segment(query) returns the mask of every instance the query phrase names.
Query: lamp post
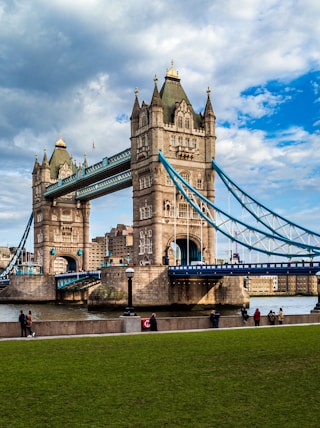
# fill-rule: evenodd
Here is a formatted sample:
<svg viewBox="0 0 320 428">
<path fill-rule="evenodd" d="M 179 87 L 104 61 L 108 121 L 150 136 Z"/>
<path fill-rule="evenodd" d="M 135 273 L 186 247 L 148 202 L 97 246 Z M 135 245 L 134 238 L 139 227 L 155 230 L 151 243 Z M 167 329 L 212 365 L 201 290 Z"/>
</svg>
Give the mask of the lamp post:
<svg viewBox="0 0 320 428">
<path fill-rule="evenodd" d="M 315 274 L 317 278 L 317 287 L 318 301 L 313 311 L 318 312 L 320 312 L 320 271 L 319 271 Z"/>
<path fill-rule="evenodd" d="M 130 267 L 128 268 L 127 268 L 125 272 L 128 280 L 128 304 L 126 308 L 125 309 L 124 315 L 127 316 L 132 316 L 136 315 L 134 308 L 132 305 L 132 279 L 134 275 L 134 269 Z"/>
</svg>

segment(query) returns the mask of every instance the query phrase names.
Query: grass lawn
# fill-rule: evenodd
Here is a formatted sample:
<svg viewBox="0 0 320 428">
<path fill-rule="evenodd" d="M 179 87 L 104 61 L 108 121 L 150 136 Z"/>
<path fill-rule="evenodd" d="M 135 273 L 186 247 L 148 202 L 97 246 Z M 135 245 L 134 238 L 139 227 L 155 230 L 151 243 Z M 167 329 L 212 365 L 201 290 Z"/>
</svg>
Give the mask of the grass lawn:
<svg viewBox="0 0 320 428">
<path fill-rule="evenodd" d="M 0 382 L 0 427 L 65 427 L 124 427 L 128 428 L 189 427 L 195 428 L 224 427 L 293 427 L 305 428 L 319 427 L 320 382 L 320 325 L 291 327 L 257 328 L 226 330 L 210 330 L 203 332 L 161 334 L 147 333 L 136 335 L 42 340 L 31 339 L 0 342 L 1 373 Z"/>
</svg>

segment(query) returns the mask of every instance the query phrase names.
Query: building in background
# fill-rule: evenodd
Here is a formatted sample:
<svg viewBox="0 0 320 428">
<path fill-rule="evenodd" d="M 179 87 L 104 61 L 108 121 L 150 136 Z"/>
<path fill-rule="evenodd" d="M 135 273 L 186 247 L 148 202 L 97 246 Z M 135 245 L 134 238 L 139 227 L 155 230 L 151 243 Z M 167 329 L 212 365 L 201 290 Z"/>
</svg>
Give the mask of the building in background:
<svg viewBox="0 0 320 428">
<path fill-rule="evenodd" d="M 133 230 L 132 226 L 128 226 L 123 224 L 118 224 L 117 227 L 111 229 L 111 231 L 105 235 L 106 249 L 105 264 L 108 266 L 113 265 L 117 265 L 121 264 L 128 265 L 132 264 L 133 254 Z"/>
<path fill-rule="evenodd" d="M 0 249 L 0 269 L 4 269 L 8 264 L 9 263 L 12 256 L 12 255 L 8 247 L 5 247 L 1 246 Z"/>
<path fill-rule="evenodd" d="M 250 296 L 265 295 L 271 295 L 278 291 L 278 276 L 270 275 L 262 275 L 260 276 L 245 277 L 246 288 L 248 289 Z"/>
<path fill-rule="evenodd" d="M 89 270 L 96 270 L 101 268 L 105 261 L 106 251 L 106 236 L 99 237 L 93 238 L 91 244 L 89 252 Z"/>
</svg>

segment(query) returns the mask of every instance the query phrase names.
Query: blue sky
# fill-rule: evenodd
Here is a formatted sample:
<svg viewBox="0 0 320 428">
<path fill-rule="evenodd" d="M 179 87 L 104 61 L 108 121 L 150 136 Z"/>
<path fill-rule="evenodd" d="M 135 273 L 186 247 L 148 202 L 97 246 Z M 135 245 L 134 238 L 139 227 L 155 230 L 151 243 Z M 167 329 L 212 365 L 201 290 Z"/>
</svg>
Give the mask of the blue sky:
<svg viewBox="0 0 320 428">
<path fill-rule="evenodd" d="M 153 79 L 157 74 L 160 88 L 166 71 L 173 60 L 181 78 L 181 82 L 195 110 L 203 110 L 209 85 L 217 123 L 216 160 L 229 176 L 259 201 L 293 221 L 319 232 L 320 202 L 319 192 L 320 102 L 320 29 L 319 25 L 320 5 L 317 0 L 242 0 L 185 0 L 149 2 L 145 0 L 77 0 L 35 0 L 28 2 L 21 0 L 2 0 L 0 8 L 0 167 L 2 182 L 0 189 L 0 245 L 18 246 L 32 208 L 31 176 L 36 152 L 41 162 L 45 148 L 50 156 L 61 133 L 73 158 L 80 162 L 86 152 L 89 165 L 130 146 L 130 116 L 134 100 L 134 91 L 138 86 L 140 102 L 150 103 L 154 84 Z M 131 189 L 92 201 L 90 229 L 91 237 L 103 235 L 118 223 L 132 224 Z M 222 207 L 227 202 L 224 192 L 217 181 L 216 204 Z"/>
</svg>

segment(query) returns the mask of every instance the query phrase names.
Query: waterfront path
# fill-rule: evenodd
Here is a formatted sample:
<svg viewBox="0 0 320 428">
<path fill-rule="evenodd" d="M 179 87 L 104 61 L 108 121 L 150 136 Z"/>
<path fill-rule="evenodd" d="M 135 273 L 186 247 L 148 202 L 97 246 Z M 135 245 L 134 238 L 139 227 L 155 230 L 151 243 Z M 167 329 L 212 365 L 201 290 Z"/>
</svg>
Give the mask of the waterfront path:
<svg viewBox="0 0 320 428">
<path fill-rule="evenodd" d="M 29 338 L 23 337 L 10 337 L 0 338 L 0 342 L 7 341 L 29 341 L 40 340 L 63 339 L 81 338 L 88 337 L 97 337 L 120 336 L 124 336 L 142 334 L 159 334 L 182 333 L 191 333 L 206 332 L 210 331 L 213 332 L 217 332 L 226 330 L 243 329 L 247 329 L 251 330 L 254 329 L 275 328 L 296 327 L 303 326 L 320 325 L 320 322 L 314 322 L 312 323 L 289 324 L 275 325 L 262 325 L 258 327 L 254 326 L 249 326 L 245 325 L 238 327 L 229 327 L 215 328 L 197 329 L 183 330 L 155 331 L 146 331 L 126 333 L 112 333 L 90 334 L 78 334 L 47 336 L 37 336 Z"/>
</svg>

